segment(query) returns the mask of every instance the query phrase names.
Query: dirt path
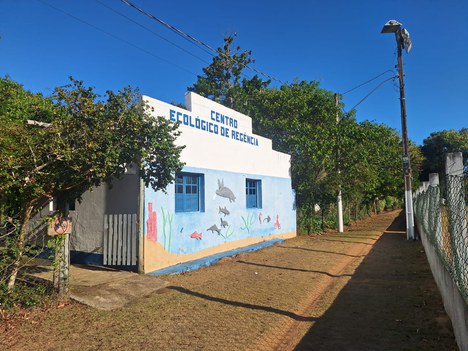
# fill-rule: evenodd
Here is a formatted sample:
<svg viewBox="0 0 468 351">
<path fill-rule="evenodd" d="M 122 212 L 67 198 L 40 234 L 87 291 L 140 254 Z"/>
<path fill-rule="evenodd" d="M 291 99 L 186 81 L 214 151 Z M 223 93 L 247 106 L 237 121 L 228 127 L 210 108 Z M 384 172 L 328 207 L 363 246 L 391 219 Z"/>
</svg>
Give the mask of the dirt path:
<svg viewBox="0 0 468 351">
<path fill-rule="evenodd" d="M 362 221 L 346 233 L 296 238 L 256 253 L 246 253 L 207 268 L 181 275 L 164 277 L 172 284 L 162 292 L 112 312 L 96 310 L 76 304 L 50 309 L 46 313 L 34 312 L 26 320 L 0 332 L 0 344 L 8 342 L 8 348 L 15 350 L 197 350 L 456 350 L 450 323 L 443 311 L 441 302 L 419 242 L 407 242 L 398 220 L 383 234 L 397 216 L 398 212 L 391 212 Z"/>
</svg>

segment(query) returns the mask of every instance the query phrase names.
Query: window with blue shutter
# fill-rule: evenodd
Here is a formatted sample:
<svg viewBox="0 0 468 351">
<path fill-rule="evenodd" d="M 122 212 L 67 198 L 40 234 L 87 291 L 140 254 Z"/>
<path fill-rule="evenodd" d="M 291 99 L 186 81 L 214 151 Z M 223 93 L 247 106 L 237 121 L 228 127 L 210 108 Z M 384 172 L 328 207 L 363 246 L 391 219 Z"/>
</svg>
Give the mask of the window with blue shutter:
<svg viewBox="0 0 468 351">
<path fill-rule="evenodd" d="M 175 178 L 175 212 L 204 212 L 204 178 L 203 174 L 189 173 L 177 173 Z"/>
<path fill-rule="evenodd" d="M 251 179 L 246 179 L 246 207 L 249 208 L 262 208 L 262 199 L 261 180 Z"/>
</svg>

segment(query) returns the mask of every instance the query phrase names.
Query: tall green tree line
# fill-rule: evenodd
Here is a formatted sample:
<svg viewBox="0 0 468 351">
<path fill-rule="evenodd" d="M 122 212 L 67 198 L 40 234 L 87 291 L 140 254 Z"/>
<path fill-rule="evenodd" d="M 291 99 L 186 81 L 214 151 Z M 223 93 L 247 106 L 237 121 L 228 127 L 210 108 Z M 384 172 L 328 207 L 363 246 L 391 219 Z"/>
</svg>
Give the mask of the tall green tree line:
<svg viewBox="0 0 468 351">
<path fill-rule="evenodd" d="M 210 65 L 203 69 L 204 74 L 200 76 L 190 90 L 253 117 L 253 132 L 272 139 L 275 150 L 291 154 L 291 171 L 293 186 L 296 192 L 297 199 L 299 227 L 302 218 L 306 220 L 312 215 L 316 203 L 323 209 L 328 209 L 335 202 L 337 193 L 340 186 L 348 206 L 373 205 L 379 200 L 391 197 L 401 199 L 403 192 L 403 182 L 401 158 L 402 151 L 401 138 L 395 130 L 385 125 L 367 121 L 358 123 L 354 117 L 354 113 L 343 113 L 344 105 L 335 103 L 335 94 L 320 87 L 317 81 L 296 81 L 276 87 L 271 87 L 271 82 L 262 79 L 256 75 L 252 78 L 241 78 L 242 73 L 246 66 L 253 61 L 250 51 L 241 50 L 238 46 L 232 51 L 233 37 L 228 36 Z M 418 148 L 411 146 L 413 174 L 417 180 L 422 160 L 421 154 Z"/>
</svg>

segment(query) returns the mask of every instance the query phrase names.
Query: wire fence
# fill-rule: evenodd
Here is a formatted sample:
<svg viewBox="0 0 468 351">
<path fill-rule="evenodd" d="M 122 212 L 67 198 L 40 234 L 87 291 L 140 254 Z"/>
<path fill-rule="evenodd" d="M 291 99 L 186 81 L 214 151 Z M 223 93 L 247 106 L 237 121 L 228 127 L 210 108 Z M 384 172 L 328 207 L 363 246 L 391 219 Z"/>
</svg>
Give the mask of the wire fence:
<svg viewBox="0 0 468 351">
<path fill-rule="evenodd" d="M 414 199 L 414 203 L 416 220 L 422 230 L 427 236 L 428 241 L 433 246 L 458 287 L 467 304 L 468 304 L 468 241 L 467 232 L 468 202 L 468 174 L 462 171 L 455 175 L 447 174 L 445 177 L 445 186 L 439 186 L 438 174 L 431 174 L 430 182 L 425 182 L 421 188 L 416 191 Z"/>
</svg>

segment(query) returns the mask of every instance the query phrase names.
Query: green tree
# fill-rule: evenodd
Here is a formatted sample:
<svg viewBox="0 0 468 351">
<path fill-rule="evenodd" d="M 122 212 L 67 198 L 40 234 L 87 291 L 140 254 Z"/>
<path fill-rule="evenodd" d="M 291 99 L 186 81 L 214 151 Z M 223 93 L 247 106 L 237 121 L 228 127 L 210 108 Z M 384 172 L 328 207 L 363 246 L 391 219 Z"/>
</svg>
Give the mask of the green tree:
<svg viewBox="0 0 468 351">
<path fill-rule="evenodd" d="M 423 165 L 423 171 L 421 175 L 423 180 L 427 180 L 430 173 L 439 173 L 443 177 L 445 174 L 445 157 L 446 153 L 457 152 L 462 152 L 465 163 L 468 158 L 468 128 L 463 128 L 458 131 L 454 130 L 445 130 L 431 133 L 430 136 L 423 140 L 423 144 L 421 148 L 423 154 L 425 158 Z"/>
<path fill-rule="evenodd" d="M 118 92 L 108 91 L 105 96 L 99 96 L 92 88 L 84 86 L 83 82 L 71 79 L 70 86 L 57 88 L 49 99 L 27 91 L 19 84 L 8 79 L 0 79 L 0 121 L 2 128 L 0 139 L 0 200 L 3 218 L 15 218 L 21 223 L 18 231 L 16 254 L 10 268 L 8 288 L 13 289 L 25 246 L 25 239 L 31 215 L 53 197 L 59 199 L 59 209 L 64 209 L 60 205 L 75 199 L 79 199 L 84 192 L 105 182 L 110 182 L 124 173 L 125 165 L 134 162 L 140 165 L 140 175 L 147 186 L 152 186 L 155 190 L 163 189 L 173 181 L 173 173 L 182 167 L 179 159 L 181 148 L 175 146 L 174 142 L 178 134 L 177 127 L 162 117 L 153 118 L 137 90 L 128 87 Z"/>
<path fill-rule="evenodd" d="M 249 64 L 254 62 L 251 56 L 251 51 L 247 50 L 243 50 L 238 46 L 234 48 L 232 46 L 236 35 L 230 36 L 224 37 L 224 43 L 223 47 L 217 49 L 217 55 L 213 57 L 212 63 L 203 69 L 204 75 L 197 77 L 197 81 L 188 90 L 222 104 L 228 107 L 237 109 L 246 104 L 246 100 L 251 92 L 264 88 L 269 85 L 269 81 L 264 81 L 255 75 L 252 79 L 241 78 L 242 72 Z"/>
<path fill-rule="evenodd" d="M 412 176 L 412 186 L 413 190 L 418 189 L 421 184 L 421 175 L 423 171 L 423 166 L 425 161 L 425 157 L 420 147 L 418 146 L 410 140 L 409 143 L 409 151 L 411 164 Z"/>
<path fill-rule="evenodd" d="M 276 150 L 291 154 L 291 176 L 296 195 L 299 219 L 309 217 L 313 212 L 314 205 L 318 204 L 324 209 L 331 207 L 341 186 L 344 197 L 354 204 L 371 204 L 388 196 L 400 196 L 403 191 L 403 183 L 401 159 L 401 139 L 396 131 L 386 126 L 366 121 L 358 124 L 352 114 L 345 116 L 341 111 L 342 105 L 336 106 L 333 93 L 319 87 L 317 82 L 297 81 L 277 87 L 270 87 L 268 82 L 256 77 L 249 80 L 241 78 L 242 71 L 251 61 L 251 51 L 242 51 L 238 46 L 235 51 L 230 48 L 233 43 L 233 37 L 226 37 L 223 48 L 218 49 L 218 54 L 204 71 L 205 76 L 199 76 L 197 82 L 189 89 L 252 117 L 254 132 L 271 139 Z M 420 164 L 419 160 L 413 163 L 415 174 Z M 336 119 L 337 113 L 341 121 L 338 125 Z"/>
<path fill-rule="evenodd" d="M 367 121 L 358 123 L 353 120 L 345 120 L 340 129 L 342 134 L 340 141 L 340 154 L 341 182 L 348 201 L 355 205 L 362 203 L 369 205 L 389 195 L 402 194 L 403 179 L 401 169 L 401 146 L 400 137 L 396 131 L 383 124 L 378 124 Z"/>
<path fill-rule="evenodd" d="M 335 105 L 333 93 L 320 88 L 317 82 L 311 82 L 301 81 L 275 88 L 257 91 L 253 99 L 256 112 L 252 115 L 255 132 L 271 139 L 276 150 L 290 154 L 292 158 L 291 166 L 293 186 L 296 190 L 297 205 L 311 207 L 316 203 L 322 204 L 329 203 L 334 196 L 335 191 L 330 176 L 335 170 L 337 133 L 336 114 L 337 109 Z"/>
</svg>

